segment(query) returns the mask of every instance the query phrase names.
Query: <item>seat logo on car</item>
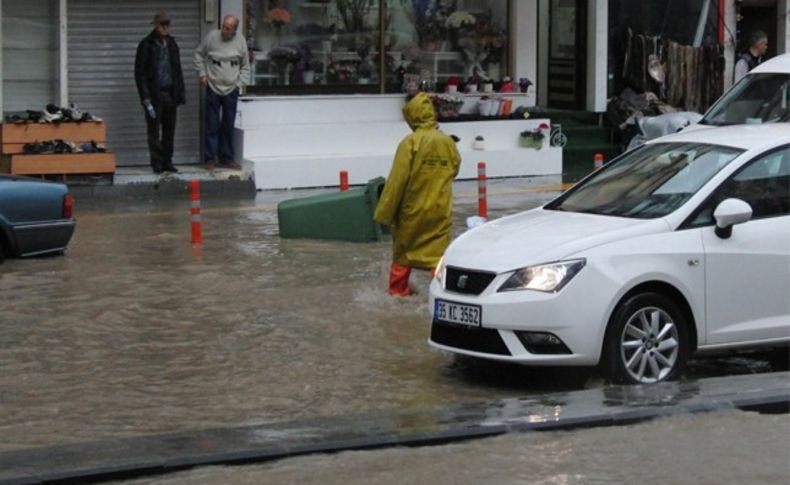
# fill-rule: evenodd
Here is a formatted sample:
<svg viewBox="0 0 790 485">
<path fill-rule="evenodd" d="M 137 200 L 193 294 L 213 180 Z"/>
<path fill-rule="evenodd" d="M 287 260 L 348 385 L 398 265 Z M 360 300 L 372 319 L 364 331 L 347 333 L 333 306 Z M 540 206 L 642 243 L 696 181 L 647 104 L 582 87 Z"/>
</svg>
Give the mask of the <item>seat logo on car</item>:
<svg viewBox="0 0 790 485">
<path fill-rule="evenodd" d="M 460 275 L 457 282 L 457 287 L 460 289 L 465 289 L 468 279 L 468 275 Z"/>
</svg>

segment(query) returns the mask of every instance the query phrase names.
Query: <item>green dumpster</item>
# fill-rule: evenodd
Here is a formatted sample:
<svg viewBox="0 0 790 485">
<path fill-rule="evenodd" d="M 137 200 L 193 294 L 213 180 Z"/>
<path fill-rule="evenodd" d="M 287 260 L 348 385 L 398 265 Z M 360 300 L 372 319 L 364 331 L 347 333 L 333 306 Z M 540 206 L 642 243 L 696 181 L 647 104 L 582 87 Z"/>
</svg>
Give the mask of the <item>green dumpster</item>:
<svg viewBox="0 0 790 485">
<path fill-rule="evenodd" d="M 381 239 L 384 228 L 373 220 L 373 214 L 385 180 L 382 176 L 371 180 L 364 186 L 343 191 L 288 200 L 278 204 L 278 217 L 279 233 L 282 238 L 306 238 L 361 242 L 377 241 Z"/>
</svg>

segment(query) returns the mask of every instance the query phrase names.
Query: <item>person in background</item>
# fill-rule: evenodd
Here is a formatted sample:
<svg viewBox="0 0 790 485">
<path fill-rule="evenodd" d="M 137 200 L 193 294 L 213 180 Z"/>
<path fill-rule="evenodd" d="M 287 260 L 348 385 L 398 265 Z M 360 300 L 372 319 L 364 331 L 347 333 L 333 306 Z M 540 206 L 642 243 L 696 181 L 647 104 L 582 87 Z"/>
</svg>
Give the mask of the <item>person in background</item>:
<svg viewBox="0 0 790 485">
<path fill-rule="evenodd" d="M 393 255 L 389 278 L 389 294 L 397 296 L 407 296 L 412 293 L 409 288 L 409 278 L 412 268 L 433 270 L 451 241 L 452 205 L 452 182 L 459 170 L 461 159 L 453 139 L 441 132 L 438 128 L 432 101 L 426 93 L 420 91 L 403 107 L 403 115 L 413 132 L 405 137 L 398 146 L 388 179 L 385 184 L 374 214 L 374 219 L 381 224 L 391 227 L 393 240 Z"/>
<path fill-rule="evenodd" d="M 221 29 L 210 32 L 196 49 L 194 60 L 201 84 L 206 90 L 205 136 L 204 143 L 204 159 L 209 170 L 213 170 L 215 166 L 237 169 L 242 168 L 235 160 L 233 141 L 233 133 L 239 93 L 248 84 L 250 69 L 247 44 L 243 37 L 237 34 L 239 19 L 236 15 L 230 14 L 223 18 Z"/>
<path fill-rule="evenodd" d="M 135 80 L 140 100 L 143 107 L 147 130 L 147 137 L 151 167 L 155 173 L 170 172 L 178 172 L 172 161 L 174 147 L 177 107 L 186 102 L 179 48 L 174 38 L 169 35 L 171 20 L 166 12 L 160 11 L 155 14 L 152 24 L 154 28 L 138 45 L 135 60 Z"/>
<path fill-rule="evenodd" d="M 761 63 L 768 47 L 768 41 L 767 34 L 760 29 L 751 33 L 748 38 L 748 48 L 737 60 L 735 65 L 734 82 L 738 82 L 742 78 L 752 69 Z"/>
</svg>

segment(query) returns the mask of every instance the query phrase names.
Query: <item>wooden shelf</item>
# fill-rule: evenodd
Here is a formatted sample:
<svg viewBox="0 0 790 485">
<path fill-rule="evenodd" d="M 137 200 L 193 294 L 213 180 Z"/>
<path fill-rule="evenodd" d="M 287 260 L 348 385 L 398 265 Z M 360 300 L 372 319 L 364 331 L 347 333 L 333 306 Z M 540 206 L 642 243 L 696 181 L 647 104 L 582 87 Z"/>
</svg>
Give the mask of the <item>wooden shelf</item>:
<svg viewBox="0 0 790 485">
<path fill-rule="evenodd" d="M 106 127 L 104 122 L 90 122 L 34 123 L 3 123 L 0 132 L 0 148 L 2 152 L 2 160 L 0 160 L 0 172 L 23 175 L 86 174 L 115 173 L 115 153 L 107 152 L 42 154 L 24 154 L 24 145 L 28 143 L 62 140 L 72 142 L 79 146 L 84 143 L 93 141 L 98 144 L 106 144 Z"/>
<path fill-rule="evenodd" d="M 82 174 L 115 173 L 115 153 L 104 152 L 102 153 L 79 153 L 57 154 L 27 155 L 2 155 L 2 171 L 6 173 L 25 175 L 64 174 Z"/>
</svg>

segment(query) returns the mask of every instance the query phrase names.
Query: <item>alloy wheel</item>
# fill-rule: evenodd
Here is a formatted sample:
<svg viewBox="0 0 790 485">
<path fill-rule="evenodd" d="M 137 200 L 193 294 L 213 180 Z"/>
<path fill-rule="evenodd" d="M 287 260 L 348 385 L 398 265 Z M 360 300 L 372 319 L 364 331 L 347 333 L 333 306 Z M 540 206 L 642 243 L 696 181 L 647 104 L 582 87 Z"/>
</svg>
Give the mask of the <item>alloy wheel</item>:
<svg viewBox="0 0 790 485">
<path fill-rule="evenodd" d="M 676 366 L 680 349 L 678 329 L 676 324 L 668 313 L 659 307 L 644 307 L 633 313 L 624 326 L 619 342 L 620 356 L 623 367 L 632 379 L 640 383 L 655 383 L 666 379 Z"/>
</svg>

